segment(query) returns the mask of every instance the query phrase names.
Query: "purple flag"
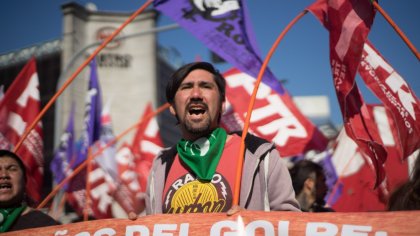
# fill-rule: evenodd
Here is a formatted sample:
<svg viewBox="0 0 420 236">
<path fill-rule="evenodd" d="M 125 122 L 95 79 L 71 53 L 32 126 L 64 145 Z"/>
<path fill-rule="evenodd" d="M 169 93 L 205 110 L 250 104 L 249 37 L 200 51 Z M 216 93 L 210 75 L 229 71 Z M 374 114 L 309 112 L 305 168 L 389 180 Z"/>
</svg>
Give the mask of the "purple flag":
<svg viewBox="0 0 420 236">
<path fill-rule="evenodd" d="M 91 71 L 88 91 L 86 97 L 85 116 L 84 121 L 84 125 L 82 135 L 78 141 L 77 146 L 77 158 L 75 162 L 72 166 L 73 168 L 76 167 L 86 159 L 87 157 L 88 148 L 96 141 L 99 140 L 101 129 L 101 112 L 102 108 L 101 95 L 98 79 L 96 63 L 96 59 L 93 59 L 90 64 Z"/>
<path fill-rule="evenodd" d="M 319 163 L 323 168 L 326 179 L 326 183 L 328 187 L 329 191 L 325 197 L 325 200 L 330 206 L 334 204 L 338 199 L 341 196 L 342 192 L 343 185 L 340 183 L 337 184 L 337 189 L 334 190 L 335 185 L 338 180 L 338 177 L 336 169 L 332 161 L 332 152 L 328 151 L 325 151 L 326 156 Z"/>
<path fill-rule="evenodd" d="M 76 160 L 70 165 L 73 169 L 75 168 L 87 159 L 89 147 L 90 147 L 99 139 L 101 130 L 101 112 L 102 108 L 101 95 L 98 78 L 96 63 L 95 59 L 90 62 L 91 71 L 88 90 L 86 96 L 86 100 L 83 130 L 81 136 L 77 142 L 75 147 L 76 153 Z M 66 196 L 69 203 L 75 211 L 81 214 L 86 206 L 85 198 L 86 176 L 86 169 L 75 176 L 69 184 Z"/>
<path fill-rule="evenodd" d="M 262 61 L 260 56 L 247 12 L 245 1 L 237 0 L 214 1 L 202 0 L 154 0 L 154 4 L 155 8 L 174 20 L 200 40 L 209 48 L 237 68 L 242 71 L 256 78 L 262 65 Z M 281 84 L 267 68 L 264 75 L 263 82 L 282 95 L 285 91 Z"/>
<path fill-rule="evenodd" d="M 102 111 L 101 118 L 101 131 L 99 140 L 94 147 L 94 152 L 99 151 L 99 148 L 105 147 L 108 143 L 115 139 L 112 124 L 110 112 L 111 100 L 106 103 L 106 104 Z M 104 171 L 111 176 L 114 180 L 118 179 L 117 163 L 115 158 L 116 156 L 116 151 L 115 144 L 104 149 L 100 155 L 95 158 L 95 160 Z"/>
<path fill-rule="evenodd" d="M 65 130 L 60 139 L 60 143 L 51 162 L 50 167 L 54 177 L 54 182 L 59 183 L 66 177 L 71 174 L 72 170 L 70 167 L 70 161 L 72 160 L 74 151 L 74 116 L 75 110 L 73 104 L 71 111 L 66 129 Z"/>
</svg>

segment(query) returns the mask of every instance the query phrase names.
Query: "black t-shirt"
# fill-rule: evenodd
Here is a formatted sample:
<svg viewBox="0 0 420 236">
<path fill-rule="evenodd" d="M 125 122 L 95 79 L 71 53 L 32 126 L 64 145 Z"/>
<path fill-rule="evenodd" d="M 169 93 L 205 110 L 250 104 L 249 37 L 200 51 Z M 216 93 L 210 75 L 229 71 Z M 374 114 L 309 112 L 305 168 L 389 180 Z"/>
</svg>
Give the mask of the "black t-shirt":
<svg viewBox="0 0 420 236">
<path fill-rule="evenodd" d="M 32 228 L 42 227 L 47 226 L 57 225 L 61 224 L 53 219 L 53 218 L 46 214 L 40 211 L 36 210 L 32 210 L 26 214 L 20 216 L 13 224 L 9 229 L 8 231 L 14 231 L 27 229 Z"/>
</svg>

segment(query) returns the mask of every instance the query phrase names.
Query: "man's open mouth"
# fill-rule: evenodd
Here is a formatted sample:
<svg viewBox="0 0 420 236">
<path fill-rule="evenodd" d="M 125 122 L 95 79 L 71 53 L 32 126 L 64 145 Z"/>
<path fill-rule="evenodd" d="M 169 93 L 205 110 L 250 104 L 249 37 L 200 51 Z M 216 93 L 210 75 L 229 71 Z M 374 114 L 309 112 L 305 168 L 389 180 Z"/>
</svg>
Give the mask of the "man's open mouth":
<svg viewBox="0 0 420 236">
<path fill-rule="evenodd" d="M 12 188 L 12 184 L 8 183 L 1 183 L 0 186 L 0 190 L 8 189 L 6 190 L 8 190 Z"/>
<path fill-rule="evenodd" d="M 188 110 L 189 114 L 192 115 L 200 115 L 205 113 L 206 111 L 207 110 L 201 107 L 190 107 Z"/>
<path fill-rule="evenodd" d="M 207 105 L 205 103 L 199 102 L 201 103 L 192 103 L 188 104 L 187 108 L 189 115 L 203 115 L 207 110 Z"/>
</svg>

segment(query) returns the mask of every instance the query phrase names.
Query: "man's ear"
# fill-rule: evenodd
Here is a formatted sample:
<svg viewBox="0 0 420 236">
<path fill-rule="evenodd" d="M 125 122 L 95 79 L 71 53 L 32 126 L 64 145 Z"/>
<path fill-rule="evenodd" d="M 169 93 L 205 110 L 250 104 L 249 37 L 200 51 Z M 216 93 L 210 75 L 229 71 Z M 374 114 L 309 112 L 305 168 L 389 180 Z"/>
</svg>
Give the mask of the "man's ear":
<svg viewBox="0 0 420 236">
<path fill-rule="evenodd" d="M 221 107 L 221 115 L 223 115 L 225 113 L 226 109 L 226 100 L 222 102 Z"/>
<path fill-rule="evenodd" d="M 306 189 L 310 191 L 311 192 L 315 187 L 315 183 L 314 179 L 310 178 L 307 178 L 304 183 L 304 189 Z"/>
<path fill-rule="evenodd" d="M 176 116 L 176 112 L 175 109 L 171 103 L 169 109 L 169 110 L 172 115 Z"/>
</svg>

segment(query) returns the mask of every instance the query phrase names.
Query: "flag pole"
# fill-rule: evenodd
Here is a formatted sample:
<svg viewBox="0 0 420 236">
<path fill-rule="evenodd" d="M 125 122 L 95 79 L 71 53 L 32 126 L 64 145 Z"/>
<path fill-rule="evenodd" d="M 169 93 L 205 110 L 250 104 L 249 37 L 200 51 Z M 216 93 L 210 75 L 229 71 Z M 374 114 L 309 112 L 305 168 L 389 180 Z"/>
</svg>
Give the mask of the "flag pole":
<svg viewBox="0 0 420 236">
<path fill-rule="evenodd" d="M 149 0 L 137 10 L 120 26 L 109 36 L 105 39 L 101 45 L 95 49 L 95 50 L 77 69 L 70 77 L 70 78 L 66 80 L 62 87 L 58 90 L 41 111 L 36 117 L 34 121 L 30 124 L 14 148 L 14 152 L 18 151 L 23 142 L 35 126 L 41 119 L 46 112 L 53 104 L 64 91 L 79 74 L 101 50 L 107 46 L 121 31 L 130 23 L 142 12 L 154 1 Z"/>
<path fill-rule="evenodd" d="M 267 66 L 269 62 L 277 47 L 286 34 L 294 24 L 304 16 L 308 11 L 304 10 L 290 22 L 278 37 L 272 46 L 265 59 L 261 67 L 257 78 L 255 84 L 251 98 L 248 108 L 247 114 L 245 119 L 244 126 L 241 138 L 241 143 L 239 153 L 238 163 L 238 167 L 236 173 L 233 202 L 232 201 L 232 206 L 239 205 L 240 185 L 242 177 L 243 162 L 245 149 L 245 139 L 249 128 L 249 124 L 258 89 L 261 82 Z"/>
<path fill-rule="evenodd" d="M 419 61 L 420 59 L 420 54 L 415 47 L 408 38 L 397 25 L 392 19 L 380 6 L 376 1 L 372 1 L 373 5 L 383 16 L 402 39 L 413 53 L 417 58 Z"/>
<path fill-rule="evenodd" d="M 90 196 L 91 185 L 89 179 L 90 172 L 92 171 L 92 164 L 93 158 L 92 151 L 92 147 L 93 146 L 89 147 L 88 152 L 87 165 L 85 190 L 85 206 L 83 210 L 83 221 L 87 221 L 88 220 L 89 210 L 92 206 Z M 98 155 L 100 154 L 99 152 Z"/>
<path fill-rule="evenodd" d="M 113 139 L 108 142 L 102 147 L 99 148 L 92 156 L 92 160 L 98 156 L 107 148 L 113 145 L 132 130 L 139 127 L 144 121 L 149 119 L 159 114 L 168 108 L 169 108 L 170 104 L 166 103 L 161 106 L 155 110 L 156 111 L 146 116 L 141 120 L 135 124 L 125 130 Z M 56 194 L 59 190 L 63 188 L 65 184 L 69 181 L 76 175 L 85 168 L 87 164 L 87 160 L 84 160 L 70 175 L 65 178 L 58 184 L 55 187 L 37 207 L 37 209 L 40 209 L 44 207 Z"/>
</svg>

